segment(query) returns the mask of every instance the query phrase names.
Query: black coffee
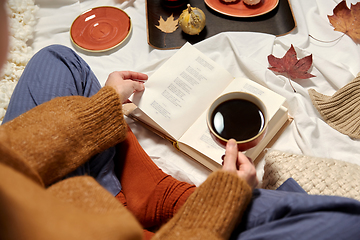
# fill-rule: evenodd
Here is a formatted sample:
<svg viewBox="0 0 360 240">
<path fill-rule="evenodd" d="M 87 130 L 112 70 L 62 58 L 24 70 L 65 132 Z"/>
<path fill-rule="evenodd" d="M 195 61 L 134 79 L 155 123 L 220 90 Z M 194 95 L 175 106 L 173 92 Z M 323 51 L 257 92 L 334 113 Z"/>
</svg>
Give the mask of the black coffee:
<svg viewBox="0 0 360 240">
<path fill-rule="evenodd" d="M 229 139 L 233 138 L 238 141 L 241 141 L 249 139 L 257 135 L 263 128 L 265 123 L 264 116 L 260 109 L 253 103 L 246 100 L 238 99 L 233 99 L 224 102 L 217 106 L 213 112 L 211 117 L 211 121 L 212 127 L 217 134 L 225 139 Z"/>
</svg>

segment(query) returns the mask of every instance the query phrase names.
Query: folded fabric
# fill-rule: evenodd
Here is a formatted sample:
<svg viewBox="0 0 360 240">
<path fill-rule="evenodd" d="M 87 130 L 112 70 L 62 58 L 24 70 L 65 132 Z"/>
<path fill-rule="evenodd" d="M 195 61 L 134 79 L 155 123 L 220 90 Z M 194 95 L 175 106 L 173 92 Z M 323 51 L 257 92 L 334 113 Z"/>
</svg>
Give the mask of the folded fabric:
<svg viewBox="0 0 360 240">
<path fill-rule="evenodd" d="M 360 200 L 360 166 L 358 165 L 338 160 L 324 158 L 320 158 L 281 152 L 282 151 L 272 150 L 266 154 L 265 159 L 264 174 L 261 188 L 274 190 L 276 189 L 289 178 L 293 178 L 307 193 L 319 195 L 334 195 L 352 198 Z"/>
<path fill-rule="evenodd" d="M 358 74 L 356 78 L 352 81 L 340 89 L 332 96 L 327 96 L 317 92 L 313 88 L 308 91 L 312 100 L 313 104 L 320 113 L 323 118 L 325 122 L 338 131 L 344 134 L 356 139 L 360 139 L 360 74 Z"/>
</svg>

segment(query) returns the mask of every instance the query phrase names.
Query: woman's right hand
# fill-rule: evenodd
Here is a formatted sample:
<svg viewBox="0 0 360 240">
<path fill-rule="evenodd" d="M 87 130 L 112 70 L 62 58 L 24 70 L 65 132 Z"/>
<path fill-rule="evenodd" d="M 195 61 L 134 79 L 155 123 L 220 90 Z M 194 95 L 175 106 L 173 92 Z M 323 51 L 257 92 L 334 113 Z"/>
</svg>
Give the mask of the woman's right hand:
<svg viewBox="0 0 360 240">
<path fill-rule="evenodd" d="M 258 180 L 256 174 L 256 170 L 253 164 L 250 159 L 245 156 L 241 151 L 238 151 L 237 144 L 235 140 L 234 139 L 230 139 L 227 144 L 226 147 L 224 161 L 223 165 L 222 170 L 234 173 L 238 176 L 246 181 L 250 186 L 253 190 L 258 184 Z"/>
</svg>

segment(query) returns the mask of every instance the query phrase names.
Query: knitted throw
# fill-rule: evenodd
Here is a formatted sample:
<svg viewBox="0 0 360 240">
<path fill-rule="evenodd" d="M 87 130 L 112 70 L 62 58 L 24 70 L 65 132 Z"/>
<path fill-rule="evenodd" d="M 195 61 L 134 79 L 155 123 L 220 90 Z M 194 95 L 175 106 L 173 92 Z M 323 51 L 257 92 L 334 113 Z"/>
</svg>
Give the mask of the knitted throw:
<svg viewBox="0 0 360 240">
<path fill-rule="evenodd" d="M 340 89 L 332 96 L 327 96 L 317 92 L 314 89 L 310 89 L 309 92 L 313 104 L 322 116 L 325 122 L 338 131 L 355 139 L 360 139 L 360 74 L 352 81 Z"/>
<path fill-rule="evenodd" d="M 309 194 L 324 195 L 334 195 L 352 198 L 360 200 L 360 166 L 358 165 L 342 161 L 332 159 L 320 158 L 306 156 L 287 153 L 273 150 L 266 154 L 262 188 L 275 190 L 277 188 L 290 177 L 297 181 L 302 188 Z"/>
<path fill-rule="evenodd" d="M 0 69 L 0 125 L 2 121 L 7 109 L 11 96 L 16 85 L 27 63 L 33 55 L 33 49 L 28 43 L 29 40 L 33 39 L 33 34 L 36 23 L 36 13 L 39 7 L 34 4 L 34 0 L 7 0 L 6 7 L 9 19 L 9 33 L 10 37 L 9 42 L 9 52 L 6 64 Z"/>
</svg>

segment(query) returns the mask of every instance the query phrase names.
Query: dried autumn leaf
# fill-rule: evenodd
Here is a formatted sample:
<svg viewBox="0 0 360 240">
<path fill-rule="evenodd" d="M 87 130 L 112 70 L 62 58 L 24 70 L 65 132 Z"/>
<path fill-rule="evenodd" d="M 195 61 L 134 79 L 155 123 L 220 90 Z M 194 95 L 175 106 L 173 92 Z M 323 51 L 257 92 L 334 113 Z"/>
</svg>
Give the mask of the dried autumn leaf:
<svg viewBox="0 0 360 240">
<path fill-rule="evenodd" d="M 158 19 L 159 25 L 155 25 L 157 28 L 166 33 L 171 33 L 175 31 L 178 27 L 178 19 L 174 20 L 173 13 L 171 16 L 166 19 L 166 21 L 165 22 L 161 15 L 159 21 Z"/>
<path fill-rule="evenodd" d="M 268 61 L 271 66 L 269 69 L 275 72 L 284 74 L 288 75 L 291 79 L 307 79 L 311 77 L 315 77 L 315 76 L 307 72 L 311 66 L 312 64 L 312 55 L 310 55 L 300 59 L 297 59 L 297 54 L 292 44 L 290 48 L 282 58 L 278 58 L 272 55 L 272 54 L 268 56 Z M 291 81 L 290 84 L 295 92 L 296 92 L 294 88 L 291 84 Z"/>
<path fill-rule="evenodd" d="M 360 43 L 360 2 L 351 5 L 350 10 L 347 6 L 346 1 L 342 1 L 334 8 L 332 16 L 328 15 L 328 18 L 330 22 L 334 28 L 334 31 L 337 31 L 342 32 L 347 35 L 356 43 Z"/>
</svg>

